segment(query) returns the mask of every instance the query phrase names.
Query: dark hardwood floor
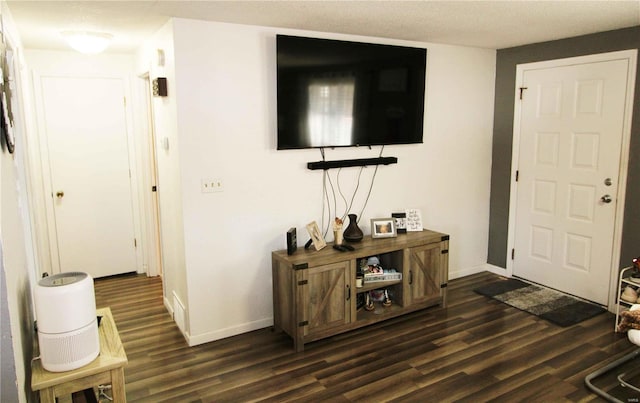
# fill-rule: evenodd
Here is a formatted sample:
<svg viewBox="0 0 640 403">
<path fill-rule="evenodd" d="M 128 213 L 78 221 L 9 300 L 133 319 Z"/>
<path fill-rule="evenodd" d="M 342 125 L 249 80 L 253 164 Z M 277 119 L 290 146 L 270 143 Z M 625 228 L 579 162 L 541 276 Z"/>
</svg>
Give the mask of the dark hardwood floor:
<svg viewBox="0 0 640 403">
<path fill-rule="evenodd" d="M 111 308 L 129 360 L 125 369 L 126 391 L 129 402 L 166 402 L 323 401 L 395 401 L 418 402 L 465 401 L 481 402 L 488 401 L 511 402 L 604 401 L 584 387 L 584 376 L 635 349 L 624 334 L 613 333 L 614 315 L 606 313 L 571 327 L 563 328 L 473 292 L 473 288 L 498 278 L 488 272 L 449 281 L 448 308 L 431 308 L 307 345 L 303 353 L 294 353 L 291 338 L 268 328 L 193 347 L 188 346 L 163 305 L 161 279 L 134 275 L 95 280 L 96 306 Z M 603 376 L 594 383 L 614 393 L 624 401 L 638 401 L 638 397 L 619 386 L 614 373 Z M 626 369 L 640 367 L 638 361 L 626 364 Z"/>
</svg>

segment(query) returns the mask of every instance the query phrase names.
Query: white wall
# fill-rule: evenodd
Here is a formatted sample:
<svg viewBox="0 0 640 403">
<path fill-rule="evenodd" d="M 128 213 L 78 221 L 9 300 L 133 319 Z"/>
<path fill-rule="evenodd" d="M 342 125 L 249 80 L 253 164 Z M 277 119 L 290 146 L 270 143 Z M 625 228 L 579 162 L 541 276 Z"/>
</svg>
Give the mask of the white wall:
<svg viewBox="0 0 640 403">
<path fill-rule="evenodd" d="M 159 212 L 161 230 L 160 239 L 162 252 L 165 305 L 172 312 L 174 293 L 184 305 L 188 305 L 188 296 L 184 248 L 184 228 L 180 176 L 181 170 L 179 152 L 177 113 L 177 105 L 173 34 L 173 25 L 170 21 L 151 38 L 148 44 L 138 53 L 138 73 L 148 73 L 151 79 L 166 77 L 168 81 L 168 97 L 153 97 L 151 101 L 153 112 L 153 124 L 156 140 L 156 153 Z M 158 63 L 158 50 L 162 51 L 164 58 L 163 66 Z"/>
<path fill-rule="evenodd" d="M 193 345 L 272 325 L 271 250 L 285 248 L 285 231 L 292 226 L 297 228 L 301 245 L 307 241 L 305 226 L 309 221 L 322 219 L 322 172 L 306 170 L 306 162 L 321 160 L 318 150 L 276 151 L 275 33 L 283 33 L 419 46 L 426 46 L 428 67 L 424 145 L 386 146 L 384 156 L 398 156 L 399 164 L 379 167 L 370 200 L 359 224 L 369 234 L 369 218 L 389 216 L 391 212 L 411 207 L 421 209 L 425 227 L 451 234 L 450 278 L 479 270 L 486 262 L 493 93 L 495 68 L 495 50 L 407 42 L 178 19 L 174 19 L 165 30 L 172 30 L 175 71 L 168 72 L 170 100 L 161 100 L 165 104 L 175 102 L 177 131 L 166 135 L 170 139 L 173 170 L 165 175 L 179 175 L 179 184 L 171 177 L 171 188 L 181 199 L 170 206 L 172 213 L 176 213 L 171 230 L 179 231 L 179 216 L 182 220 L 184 240 L 180 245 L 180 234 L 174 234 L 175 248 L 184 247 L 184 262 L 174 261 L 175 267 L 165 267 L 165 272 L 176 270 L 176 277 L 186 278 L 186 288 L 177 281 L 175 287 L 188 306 L 187 338 Z M 328 151 L 327 159 L 376 157 L 380 150 L 378 146 L 373 150 L 351 148 Z M 353 211 L 359 215 L 375 168 L 364 169 Z M 348 196 L 354 191 L 358 168 L 343 169 L 340 176 L 341 189 Z M 218 178 L 223 181 L 224 193 L 201 193 L 202 178 Z M 171 122 L 163 130 L 172 131 Z"/>
<path fill-rule="evenodd" d="M 425 151 L 427 155 L 424 168 L 430 181 L 421 189 L 420 200 L 424 200 L 423 214 L 426 227 L 438 229 L 451 235 L 450 246 L 450 279 L 484 270 L 486 264 L 489 218 L 491 150 L 492 139 L 495 70 L 495 51 L 491 50 L 438 45 L 429 45 L 429 86 L 426 97 Z"/>
<path fill-rule="evenodd" d="M 1 293 L 9 317 L 3 316 L 0 321 L 2 337 L 11 336 L 12 351 L 5 350 L 5 342 L 0 353 L 13 353 L 12 357 L 2 357 L 1 400 L 9 399 L 24 402 L 31 396 L 29 380 L 30 367 L 33 349 L 32 343 L 34 334 L 31 286 L 35 281 L 34 258 L 30 224 L 29 203 L 27 198 L 26 157 L 24 130 L 23 103 L 27 94 L 23 91 L 22 50 L 19 38 L 6 4 L 2 1 L 1 6 L 2 25 L 4 40 L 14 51 L 16 69 L 11 76 L 12 102 L 14 117 L 15 153 L 9 154 L 2 139 L 3 146 L 0 152 L 0 243 L 2 264 L 0 266 L 5 281 L 6 293 Z"/>
</svg>

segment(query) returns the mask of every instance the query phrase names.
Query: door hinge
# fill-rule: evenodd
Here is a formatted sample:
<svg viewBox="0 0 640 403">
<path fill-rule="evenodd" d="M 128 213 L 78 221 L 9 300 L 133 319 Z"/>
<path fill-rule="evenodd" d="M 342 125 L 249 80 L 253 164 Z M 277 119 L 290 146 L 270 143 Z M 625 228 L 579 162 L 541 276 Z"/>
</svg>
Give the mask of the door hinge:
<svg viewBox="0 0 640 403">
<path fill-rule="evenodd" d="M 516 170 L 515 177 L 515 181 L 518 182 L 519 178 L 519 170 Z"/>
<path fill-rule="evenodd" d="M 308 284 L 308 280 L 301 280 L 296 283 L 300 286 L 302 285 L 306 285 Z"/>
<path fill-rule="evenodd" d="M 151 189 L 152 192 L 156 192 L 157 190 L 157 186 L 155 185 L 153 185 Z"/>
<path fill-rule="evenodd" d="M 515 256 L 515 249 L 513 248 L 511 252 L 511 259 L 514 260 Z"/>
<path fill-rule="evenodd" d="M 528 89 L 528 87 L 520 87 L 519 90 L 520 91 L 519 95 L 519 99 L 522 100 L 523 98 L 523 94 L 524 90 Z"/>
<path fill-rule="evenodd" d="M 449 252 L 449 250 L 447 249 L 445 249 L 441 251 L 441 254 L 448 254 Z"/>
</svg>

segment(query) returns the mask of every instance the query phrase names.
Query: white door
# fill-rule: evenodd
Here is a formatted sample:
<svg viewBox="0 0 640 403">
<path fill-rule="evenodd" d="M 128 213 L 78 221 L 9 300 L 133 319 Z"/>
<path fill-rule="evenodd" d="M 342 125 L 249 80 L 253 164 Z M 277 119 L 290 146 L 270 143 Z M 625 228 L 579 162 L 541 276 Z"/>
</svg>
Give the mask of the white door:
<svg viewBox="0 0 640 403">
<path fill-rule="evenodd" d="M 521 103 L 513 272 L 517 276 L 605 305 L 607 304 L 611 271 L 618 186 L 625 186 L 619 182 L 628 71 L 628 60 L 613 60 L 592 63 L 574 64 L 558 67 L 525 70 L 523 74 L 523 95 Z"/>
<path fill-rule="evenodd" d="M 123 80 L 106 78 L 41 77 L 40 86 L 42 97 L 43 121 L 46 132 L 51 184 L 52 209 L 55 229 L 52 256 L 52 261 L 59 263 L 59 271 L 84 271 L 95 277 L 100 277 L 134 271 L 136 267 L 134 231 L 124 90 Z"/>
</svg>

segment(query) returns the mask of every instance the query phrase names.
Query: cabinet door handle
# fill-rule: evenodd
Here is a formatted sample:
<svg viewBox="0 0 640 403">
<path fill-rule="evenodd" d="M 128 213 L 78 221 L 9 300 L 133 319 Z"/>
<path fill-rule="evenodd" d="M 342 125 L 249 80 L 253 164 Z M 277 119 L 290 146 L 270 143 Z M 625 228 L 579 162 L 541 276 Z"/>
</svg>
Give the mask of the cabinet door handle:
<svg viewBox="0 0 640 403">
<path fill-rule="evenodd" d="M 409 283 L 410 285 L 413 284 L 413 273 L 411 269 L 409 272 Z"/>
<path fill-rule="evenodd" d="M 351 285 L 346 285 L 346 299 L 347 301 L 351 299 L 350 286 Z"/>
</svg>

